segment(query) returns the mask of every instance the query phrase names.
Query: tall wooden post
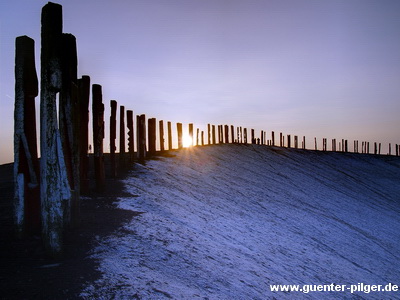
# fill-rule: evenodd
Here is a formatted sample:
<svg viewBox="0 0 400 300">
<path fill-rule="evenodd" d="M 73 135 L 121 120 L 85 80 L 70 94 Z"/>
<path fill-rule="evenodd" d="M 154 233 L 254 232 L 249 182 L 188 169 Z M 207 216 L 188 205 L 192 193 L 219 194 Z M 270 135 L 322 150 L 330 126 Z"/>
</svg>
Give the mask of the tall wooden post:
<svg viewBox="0 0 400 300">
<path fill-rule="evenodd" d="M 265 131 L 261 130 L 261 145 L 265 144 L 264 143 L 264 132 Z"/>
<path fill-rule="evenodd" d="M 231 140 L 232 144 L 235 143 L 234 133 L 235 131 L 234 132 L 234 127 L 232 124 L 230 128 L 231 128 Z"/>
<path fill-rule="evenodd" d="M 201 131 L 201 145 L 204 146 L 204 131 Z"/>
<path fill-rule="evenodd" d="M 128 138 L 128 146 L 129 160 L 131 164 L 133 162 L 135 158 L 134 145 L 134 138 L 135 140 L 134 133 L 134 119 L 133 111 L 131 110 L 127 110 L 127 124 L 128 132 L 127 131 Z"/>
<path fill-rule="evenodd" d="M 275 146 L 275 135 L 274 131 L 272 131 L 271 136 L 271 140 L 272 146 Z"/>
<path fill-rule="evenodd" d="M 183 148 L 182 135 L 182 123 L 177 123 L 177 127 L 178 143 L 178 149 L 179 149 Z"/>
<path fill-rule="evenodd" d="M 317 139 L 315 136 L 314 140 L 315 144 L 315 150 L 319 150 L 317 148 Z"/>
<path fill-rule="evenodd" d="M 212 125 L 212 144 L 215 145 L 216 143 L 216 138 L 215 125 Z"/>
<path fill-rule="evenodd" d="M 247 144 L 248 142 L 248 137 L 247 128 L 244 128 L 244 143 Z"/>
<path fill-rule="evenodd" d="M 251 129 L 251 143 L 254 144 L 256 143 L 255 135 L 254 130 L 255 129 Z"/>
<path fill-rule="evenodd" d="M 57 94 L 61 89 L 62 80 L 61 75 L 61 61 L 60 57 L 62 44 L 62 6 L 50 2 L 42 8 L 41 53 L 41 88 L 40 92 L 41 154 L 40 167 L 41 179 L 40 183 L 41 195 L 42 227 L 42 232 L 44 244 L 47 251 L 52 255 L 58 255 L 62 250 L 63 212 L 63 206 L 69 205 L 71 196 L 64 159 L 57 119 L 56 102 Z"/>
<path fill-rule="evenodd" d="M 193 125 L 191 122 L 188 127 L 189 129 L 190 147 L 191 146 L 193 146 Z"/>
<path fill-rule="evenodd" d="M 89 164 L 88 152 L 89 146 L 89 139 L 88 135 L 89 127 L 89 109 L 90 87 L 90 76 L 82 76 L 82 78 L 78 80 L 78 91 L 80 111 L 79 139 L 80 141 L 80 156 L 79 160 L 80 166 L 80 185 L 82 193 L 87 193 L 89 190 L 89 176 L 88 178 Z"/>
<path fill-rule="evenodd" d="M 391 155 L 391 143 L 389 143 L 389 150 L 388 155 Z"/>
<path fill-rule="evenodd" d="M 290 148 L 291 148 L 291 135 L 287 135 L 287 147 Z"/>
<path fill-rule="evenodd" d="M 92 104 L 93 124 L 93 134 L 94 156 L 95 178 L 96 186 L 97 191 L 103 191 L 105 186 L 104 158 L 103 151 L 104 129 L 104 106 L 102 96 L 102 89 L 101 85 L 97 84 L 93 84 L 92 89 L 92 96 L 93 100 Z"/>
<path fill-rule="evenodd" d="M 125 143 L 126 145 L 125 138 L 125 108 L 124 106 L 120 106 L 120 130 L 119 149 L 119 167 L 120 169 L 124 169 L 126 167 L 125 160 Z"/>
<path fill-rule="evenodd" d="M 304 151 L 306 148 L 306 139 L 304 135 L 303 138 L 303 146 L 302 144 Z"/>
<path fill-rule="evenodd" d="M 146 158 L 146 118 L 144 114 L 137 116 L 137 123 L 136 121 L 137 127 L 137 152 L 138 158 L 141 162 L 142 161 Z"/>
<path fill-rule="evenodd" d="M 208 132 L 207 136 L 208 138 L 208 145 L 212 144 L 211 143 L 211 125 L 209 124 L 207 124 L 207 128 Z"/>
<path fill-rule="evenodd" d="M 199 128 L 197 128 L 196 139 L 196 146 L 199 146 Z"/>
<path fill-rule="evenodd" d="M 171 150 L 172 150 L 172 125 L 170 121 L 167 122 L 168 132 L 168 149 Z"/>
<path fill-rule="evenodd" d="M 40 233 L 40 201 L 39 178 L 39 165 L 37 149 L 36 124 L 35 111 L 35 98 L 38 94 L 38 79 L 36 73 L 34 49 L 34 40 L 26 36 L 16 37 L 15 74 L 15 99 L 14 122 L 14 221 L 18 236 L 22 236 L 25 231 L 34 234 Z"/>
<path fill-rule="evenodd" d="M 148 120 L 148 137 L 149 155 L 151 156 L 155 155 L 156 151 L 156 120 L 155 118 L 151 118 L 149 119 Z"/>
<path fill-rule="evenodd" d="M 297 150 L 298 148 L 298 137 L 296 134 L 294 137 L 294 146 Z"/>
<path fill-rule="evenodd" d="M 283 135 L 281 131 L 280 136 L 280 147 L 283 147 Z"/>
<path fill-rule="evenodd" d="M 225 125 L 224 129 L 225 127 L 225 143 L 227 143 L 228 145 L 229 141 L 229 126 L 227 125 Z"/>
<path fill-rule="evenodd" d="M 116 142 L 116 119 L 117 105 L 117 101 L 111 99 L 110 104 L 111 109 L 110 122 L 110 174 L 112 178 L 116 178 L 116 164 L 115 160 Z"/>
<path fill-rule="evenodd" d="M 165 149 L 164 142 L 165 144 L 164 135 L 164 125 L 163 120 L 160 120 L 159 123 L 159 136 L 160 150 L 161 152 L 165 151 Z"/>
</svg>

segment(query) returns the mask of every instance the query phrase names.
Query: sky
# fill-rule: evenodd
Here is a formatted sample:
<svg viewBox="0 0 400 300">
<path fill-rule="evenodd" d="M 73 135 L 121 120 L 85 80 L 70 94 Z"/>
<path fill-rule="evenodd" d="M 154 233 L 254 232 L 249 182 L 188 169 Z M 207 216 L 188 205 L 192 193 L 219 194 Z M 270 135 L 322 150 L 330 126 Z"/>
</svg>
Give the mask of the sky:
<svg viewBox="0 0 400 300">
<path fill-rule="evenodd" d="M 206 124 L 229 124 L 262 130 L 279 132 L 307 137 L 307 146 L 312 147 L 312 138 L 345 139 L 375 142 L 382 142 L 385 148 L 388 143 L 400 143 L 399 126 L 400 98 L 400 1 L 340 0 L 335 1 L 305 0 L 201 0 L 135 0 L 129 1 L 67 0 L 56 2 L 63 6 L 63 32 L 73 34 L 77 37 L 78 57 L 78 77 L 89 74 L 92 83 L 102 84 L 103 98 L 106 108 L 106 123 L 109 117 L 109 100 L 114 99 L 135 113 L 173 122 L 191 123 L 205 131 Z M 36 68 L 40 73 L 40 13 L 47 1 L 17 0 L 10 1 L 0 0 L 0 126 L 1 151 L 0 164 L 13 161 L 13 126 L 15 38 L 26 34 L 35 40 Z M 38 111 L 40 101 L 38 96 L 36 102 Z"/>
</svg>

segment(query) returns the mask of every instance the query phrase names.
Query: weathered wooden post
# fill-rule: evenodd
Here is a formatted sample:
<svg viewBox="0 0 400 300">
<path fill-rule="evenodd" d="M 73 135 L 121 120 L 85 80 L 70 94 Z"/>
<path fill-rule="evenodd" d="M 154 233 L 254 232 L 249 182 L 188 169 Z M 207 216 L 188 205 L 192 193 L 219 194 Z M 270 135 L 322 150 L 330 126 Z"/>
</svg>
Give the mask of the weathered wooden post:
<svg viewBox="0 0 400 300">
<path fill-rule="evenodd" d="M 274 131 L 272 131 L 271 136 L 271 142 L 272 146 L 275 146 L 275 135 Z"/>
<path fill-rule="evenodd" d="M 127 126 L 128 130 L 127 134 L 128 136 L 128 147 L 129 159 L 130 163 L 134 162 L 135 157 L 134 146 L 134 119 L 133 111 L 131 110 L 127 110 Z"/>
<path fill-rule="evenodd" d="M 281 131 L 280 133 L 280 147 L 283 147 L 283 143 L 284 145 L 283 140 L 283 135 Z"/>
<path fill-rule="evenodd" d="M 212 125 L 212 144 L 215 145 L 216 143 L 216 138 L 215 125 Z"/>
<path fill-rule="evenodd" d="M 254 129 L 251 129 L 251 143 L 254 144 L 256 143 L 255 134 Z"/>
<path fill-rule="evenodd" d="M 119 149 L 119 167 L 120 169 L 124 169 L 126 167 L 125 162 L 125 143 L 126 145 L 125 138 L 125 108 L 124 106 L 120 106 L 120 130 Z"/>
<path fill-rule="evenodd" d="M 212 144 L 211 143 L 211 125 L 209 124 L 207 124 L 208 136 L 207 134 L 208 138 L 208 145 Z"/>
<path fill-rule="evenodd" d="M 261 145 L 265 144 L 264 143 L 264 132 L 265 131 L 261 130 Z"/>
<path fill-rule="evenodd" d="M 315 150 L 317 150 L 317 139 L 315 136 L 314 140 L 315 144 Z"/>
<path fill-rule="evenodd" d="M 305 151 L 306 148 L 306 140 L 305 136 L 303 136 L 303 140 L 302 147 Z"/>
<path fill-rule="evenodd" d="M 396 144 L 396 156 L 399 156 L 399 146 L 400 145 Z"/>
<path fill-rule="evenodd" d="M 80 187 L 82 193 L 87 193 L 89 190 L 89 176 L 88 178 L 89 164 L 88 152 L 89 146 L 88 142 L 89 140 L 88 134 L 89 128 L 89 109 L 90 87 L 90 76 L 82 76 L 82 78 L 78 80 L 78 92 L 80 111 L 79 139 L 80 149 L 80 156 L 79 160 L 80 166 Z"/>
<path fill-rule="evenodd" d="M 218 132 L 218 143 L 221 144 L 223 139 L 222 136 L 221 124 L 220 126 L 219 124 L 217 128 Z"/>
<path fill-rule="evenodd" d="M 374 154 L 377 155 L 377 144 L 378 143 L 374 142 Z"/>
<path fill-rule="evenodd" d="M 290 148 L 291 148 L 291 136 L 289 133 L 287 136 L 287 147 Z"/>
<path fill-rule="evenodd" d="M 93 84 L 92 89 L 92 97 L 93 101 L 92 103 L 93 125 L 93 134 L 94 156 L 95 178 L 96 186 L 97 191 L 103 191 L 105 186 L 104 158 L 103 151 L 104 129 L 104 106 L 102 96 L 102 89 L 101 85 L 97 84 Z"/>
<path fill-rule="evenodd" d="M 79 201 L 80 193 L 79 158 L 79 113 L 79 108 L 77 78 L 77 59 L 76 38 L 71 34 L 62 34 L 61 38 L 62 42 L 61 49 L 61 64 L 62 82 L 59 100 L 59 127 L 65 163 L 67 170 L 68 178 L 71 191 L 71 199 L 69 205 L 64 206 L 64 220 L 67 226 L 76 227 L 79 225 Z"/>
<path fill-rule="evenodd" d="M 323 138 L 323 151 L 327 151 L 327 147 L 326 138 Z"/>
<path fill-rule="evenodd" d="M 231 132 L 231 140 L 232 144 L 235 143 L 234 132 L 235 134 L 234 127 L 233 125 L 230 126 Z"/>
<path fill-rule="evenodd" d="M 165 150 L 164 142 L 165 144 L 164 135 L 164 125 L 163 120 L 160 120 L 159 123 L 159 139 L 160 147 L 160 151 L 162 152 L 166 151 Z"/>
<path fill-rule="evenodd" d="M 149 119 L 148 120 L 148 139 L 149 155 L 151 156 L 155 155 L 156 151 L 156 120 L 155 118 L 151 118 Z"/>
<path fill-rule="evenodd" d="M 348 150 L 348 140 L 347 139 L 343 142 L 345 142 L 345 151 L 347 154 Z M 369 147 L 369 142 L 368 145 Z M 369 148 L 368 151 L 369 153 Z"/>
<path fill-rule="evenodd" d="M 189 131 L 190 145 L 188 146 L 193 146 L 193 124 L 191 123 L 190 122 L 188 126 Z"/>
<path fill-rule="evenodd" d="M 225 143 L 227 143 L 228 145 L 229 141 L 229 126 L 227 125 L 225 125 L 224 129 L 225 127 Z"/>
<path fill-rule="evenodd" d="M 168 132 L 168 150 L 172 150 L 172 125 L 170 121 L 167 122 Z"/>
<path fill-rule="evenodd" d="M 183 147 L 182 138 L 182 123 L 177 123 L 177 127 L 178 143 L 178 149 L 181 149 Z"/>
<path fill-rule="evenodd" d="M 380 156 L 381 153 L 381 143 L 379 143 L 379 145 L 378 152 Z"/>
<path fill-rule="evenodd" d="M 146 158 L 146 150 L 147 152 L 146 143 L 146 116 L 143 114 L 139 116 L 137 116 L 137 124 L 136 122 L 137 130 L 137 152 L 138 158 L 141 162 L 142 161 Z"/>
<path fill-rule="evenodd" d="M 201 145 L 199 143 L 199 128 L 197 128 L 197 129 L 196 133 L 197 131 L 196 136 L 196 146 L 197 146 Z"/>
<path fill-rule="evenodd" d="M 296 134 L 294 137 L 294 145 L 295 149 L 298 149 L 298 137 Z"/>
<path fill-rule="evenodd" d="M 264 131 L 264 140 L 263 145 L 266 145 L 267 141 L 266 136 L 266 131 Z"/>
<path fill-rule="evenodd" d="M 57 94 L 61 89 L 62 82 L 61 73 L 61 62 L 62 32 L 62 9 L 61 5 L 48 2 L 42 9 L 41 52 L 41 81 L 40 102 L 41 144 L 40 175 L 42 223 L 42 232 L 44 245 L 48 253 L 52 255 L 57 255 L 61 253 L 62 249 L 63 215 L 63 207 L 69 205 L 71 195 L 60 137 L 60 133 L 58 129 L 56 102 Z"/>
<path fill-rule="evenodd" d="M 243 133 L 244 135 L 243 140 L 244 138 L 244 143 L 247 144 L 248 142 L 247 132 L 247 128 L 244 128 L 244 133 Z"/>
<path fill-rule="evenodd" d="M 201 131 L 201 145 L 204 146 L 204 131 Z"/>
<path fill-rule="evenodd" d="M 116 119 L 117 105 L 117 101 L 115 100 L 111 100 L 110 103 L 111 110 L 110 121 L 110 174 L 112 178 L 115 178 L 117 174 L 116 169 L 115 155 L 116 147 L 115 141 L 116 139 Z"/>
<path fill-rule="evenodd" d="M 391 155 L 391 143 L 389 143 L 389 150 L 388 155 Z"/>
<path fill-rule="evenodd" d="M 35 111 L 35 98 L 38 94 L 38 79 L 36 73 L 34 47 L 34 40 L 26 36 L 16 37 L 15 74 L 15 98 L 14 121 L 14 222 L 16 226 L 17 235 L 21 237 L 25 231 L 29 231 L 33 234 L 40 234 L 40 201 L 39 178 L 39 164 L 37 150 L 37 143 Z"/>
</svg>

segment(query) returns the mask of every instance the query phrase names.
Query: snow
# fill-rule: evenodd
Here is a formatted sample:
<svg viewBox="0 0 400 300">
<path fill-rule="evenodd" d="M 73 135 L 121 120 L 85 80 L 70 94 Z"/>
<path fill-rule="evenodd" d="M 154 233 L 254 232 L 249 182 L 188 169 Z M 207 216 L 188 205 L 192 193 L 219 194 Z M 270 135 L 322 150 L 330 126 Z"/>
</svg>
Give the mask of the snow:
<svg viewBox="0 0 400 300">
<path fill-rule="evenodd" d="M 130 221 L 112 235 L 98 239 L 91 256 L 97 259 L 102 276 L 99 280 L 86 284 L 81 296 L 87 299 L 169 299 L 266 299 L 270 298 L 285 299 L 351 299 L 356 296 L 371 299 L 400 299 L 400 292 L 330 292 L 271 292 L 270 284 L 335 284 L 346 285 L 359 284 L 400 284 L 400 183 L 400 160 L 396 157 L 309 151 L 252 145 L 220 145 L 207 147 L 195 147 L 173 152 L 176 156 L 149 161 L 144 165 L 137 165 L 125 182 L 126 189 L 132 196 L 118 199 L 118 208 L 144 212 Z"/>
</svg>

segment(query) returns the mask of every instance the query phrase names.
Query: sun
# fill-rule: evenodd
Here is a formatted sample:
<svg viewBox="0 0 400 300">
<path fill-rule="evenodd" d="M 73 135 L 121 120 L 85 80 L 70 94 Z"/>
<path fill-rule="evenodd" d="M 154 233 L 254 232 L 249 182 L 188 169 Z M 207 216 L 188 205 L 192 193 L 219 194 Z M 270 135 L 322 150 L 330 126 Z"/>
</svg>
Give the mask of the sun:
<svg viewBox="0 0 400 300">
<path fill-rule="evenodd" d="M 183 134 L 182 139 L 182 144 L 184 148 L 190 147 L 193 146 L 193 138 L 188 134 Z"/>
</svg>

